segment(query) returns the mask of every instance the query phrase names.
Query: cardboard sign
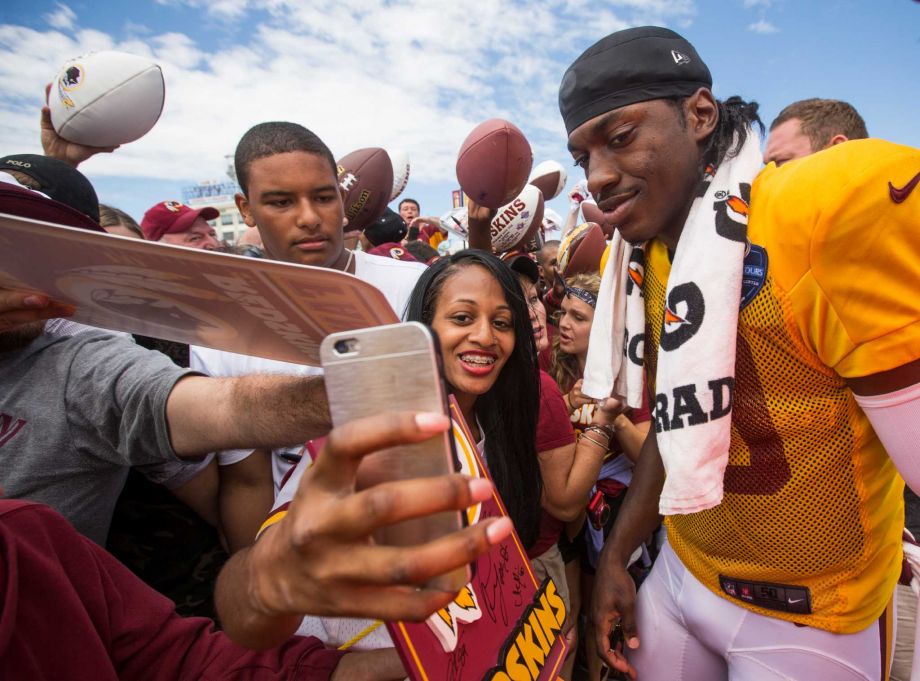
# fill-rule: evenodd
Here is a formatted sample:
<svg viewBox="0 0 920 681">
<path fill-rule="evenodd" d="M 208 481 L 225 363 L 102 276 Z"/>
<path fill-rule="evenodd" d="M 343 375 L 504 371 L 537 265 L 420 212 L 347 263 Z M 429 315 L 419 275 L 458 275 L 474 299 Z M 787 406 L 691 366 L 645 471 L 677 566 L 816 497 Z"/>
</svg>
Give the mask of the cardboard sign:
<svg viewBox="0 0 920 681">
<path fill-rule="evenodd" d="M 539 584 L 516 532 L 477 560 L 473 579 L 450 604 L 421 623 L 399 622 L 386 625 L 412 681 L 481 681 L 556 680 L 567 653 L 562 627 L 567 615 L 565 604 L 551 578 Z M 451 397 L 451 414 L 457 451 L 463 473 L 477 477 L 490 477 L 455 400 Z M 508 515 L 496 491 L 492 498 L 467 510 L 467 521 L 472 524 L 486 518 Z"/>
<path fill-rule="evenodd" d="M 319 343 L 329 333 L 394 323 L 400 321 L 381 291 L 349 274 L 332 269 L 311 267 L 185 248 L 72 228 L 0 213 L 0 286 L 18 290 L 44 293 L 56 301 L 76 306 L 76 313 L 69 319 L 89 325 L 238 353 L 303 364 L 319 365 Z"/>
</svg>

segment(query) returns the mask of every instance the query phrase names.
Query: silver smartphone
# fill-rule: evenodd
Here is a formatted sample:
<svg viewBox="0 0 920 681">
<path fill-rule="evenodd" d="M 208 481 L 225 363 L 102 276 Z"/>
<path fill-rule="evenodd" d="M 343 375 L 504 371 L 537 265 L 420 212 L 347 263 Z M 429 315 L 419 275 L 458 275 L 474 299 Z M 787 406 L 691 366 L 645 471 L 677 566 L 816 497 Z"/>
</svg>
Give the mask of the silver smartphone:
<svg viewBox="0 0 920 681">
<path fill-rule="evenodd" d="M 383 411 L 422 411 L 449 414 L 447 395 L 436 338 L 426 326 L 416 322 L 397 324 L 332 334 L 321 343 L 320 352 L 332 421 L 336 426 Z M 357 486 L 361 489 L 388 481 L 438 476 L 455 472 L 457 467 L 452 433 L 448 431 L 424 442 L 382 450 L 366 457 L 359 468 Z M 461 529 L 464 525 L 463 514 L 457 510 L 402 522 L 381 529 L 374 537 L 379 544 L 400 546 L 415 545 L 429 541 Z M 459 590 L 471 579 L 470 567 L 466 566 L 429 581 L 429 585 L 444 589 Z"/>
</svg>

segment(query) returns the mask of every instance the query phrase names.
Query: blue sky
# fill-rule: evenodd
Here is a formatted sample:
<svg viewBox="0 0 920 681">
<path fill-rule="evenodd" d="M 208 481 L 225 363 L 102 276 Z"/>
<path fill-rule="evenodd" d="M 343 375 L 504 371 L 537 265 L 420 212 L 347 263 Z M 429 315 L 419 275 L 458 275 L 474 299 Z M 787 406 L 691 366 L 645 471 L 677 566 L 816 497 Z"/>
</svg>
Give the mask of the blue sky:
<svg viewBox="0 0 920 681">
<path fill-rule="evenodd" d="M 811 96 L 845 99 L 858 107 L 872 135 L 919 147 L 920 59 L 920 1 L 896 0 L 820 2 L 816 0 L 552 0 L 548 1 L 350 0 L 152 0 L 148 2 L 5 0 L 0 5 L 0 154 L 40 151 L 36 121 L 42 90 L 65 60 L 92 49 L 117 49 L 149 55 L 162 64 L 167 82 L 167 102 L 160 123 L 144 138 L 109 156 L 96 157 L 80 167 L 94 182 L 101 199 L 138 216 L 160 199 L 180 198 L 183 185 L 224 176 L 225 159 L 248 126 L 264 120 L 295 120 L 318 132 L 339 158 L 357 147 L 377 146 L 408 151 L 413 170 L 405 195 L 419 199 L 425 214 L 441 214 L 450 207 L 450 190 L 456 187 L 454 160 L 465 135 L 481 120 L 497 116 L 516 122 L 532 142 L 536 162 L 551 158 L 571 167 L 555 99 L 559 81 L 568 64 L 598 38 L 618 28 L 649 23 L 670 26 L 693 42 L 713 73 L 716 96 L 738 95 L 758 101 L 766 124 L 788 103 Z M 551 204 L 564 215 L 567 202 L 562 197 Z M 581 173 L 570 168 L 570 187 Z"/>
</svg>

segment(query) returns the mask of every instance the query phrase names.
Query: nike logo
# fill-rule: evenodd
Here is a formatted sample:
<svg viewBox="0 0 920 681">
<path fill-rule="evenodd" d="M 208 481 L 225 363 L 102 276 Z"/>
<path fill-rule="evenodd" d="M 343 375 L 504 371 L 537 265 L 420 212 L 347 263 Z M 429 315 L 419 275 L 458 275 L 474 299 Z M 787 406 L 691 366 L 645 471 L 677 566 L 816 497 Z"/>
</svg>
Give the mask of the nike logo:
<svg viewBox="0 0 920 681">
<path fill-rule="evenodd" d="M 794 599 L 792 598 L 788 598 L 787 601 L 790 604 L 794 604 L 805 601 L 804 600 L 804 598 Z"/>
<path fill-rule="evenodd" d="M 888 183 L 890 196 L 893 202 L 900 204 L 905 201 L 920 181 L 920 173 L 917 173 L 903 188 L 895 188 L 891 182 Z"/>
</svg>

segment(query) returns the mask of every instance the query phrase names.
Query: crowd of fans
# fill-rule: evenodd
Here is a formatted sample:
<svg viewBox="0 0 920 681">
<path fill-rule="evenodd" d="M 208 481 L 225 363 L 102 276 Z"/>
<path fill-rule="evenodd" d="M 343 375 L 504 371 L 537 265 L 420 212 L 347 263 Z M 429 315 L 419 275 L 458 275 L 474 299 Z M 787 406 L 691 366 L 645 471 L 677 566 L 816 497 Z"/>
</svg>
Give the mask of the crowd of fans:
<svg viewBox="0 0 920 681">
<path fill-rule="evenodd" d="M 598 324 L 606 324 L 615 243 L 569 257 L 586 243 L 565 238 L 578 220 L 580 193 L 572 191 L 572 218 L 559 240 L 538 239 L 534 252 L 490 253 L 488 209 L 469 208 L 469 244 L 480 248 L 447 248 L 448 232 L 408 197 L 348 242 L 334 158 L 322 140 L 298 123 L 266 122 L 249 129 L 236 146 L 237 204 L 249 230 L 236 244 L 221 243 L 209 223 L 219 212 L 164 199 L 138 221 L 117 208 L 101 204 L 77 165 L 99 151 L 57 138 L 45 110 L 41 127 L 45 156 L 19 154 L 0 158 L 0 211 L 134 238 L 341 270 L 378 287 L 401 317 L 428 325 L 438 335 L 446 378 L 512 520 L 488 520 L 451 536 L 435 555 L 424 545 L 386 552 L 367 540 L 378 526 L 475 502 L 489 495 L 489 484 L 456 476 L 354 492 L 354 460 L 379 448 L 429 437 L 448 428 L 445 416 L 395 412 L 331 429 L 321 369 L 97 329 L 67 321 L 73 310 L 40 296 L 0 288 L 0 584 L 0 670 L 5 678 L 287 678 L 402 679 L 407 675 L 380 620 L 422 618 L 453 597 L 415 585 L 475 558 L 516 529 L 540 580 L 551 576 L 568 607 L 566 679 L 628 678 L 664 679 L 885 678 L 893 651 L 892 679 L 910 679 L 916 602 L 908 568 L 897 590 L 898 648 L 875 631 L 875 656 L 856 664 L 845 654 L 863 655 L 867 623 L 892 618 L 890 564 L 871 605 L 834 605 L 815 583 L 805 620 L 788 607 L 777 617 L 765 600 L 739 605 L 706 582 L 700 593 L 760 619 L 740 625 L 726 652 L 706 637 L 720 615 L 673 614 L 690 633 L 677 633 L 666 597 L 654 588 L 696 589 L 687 538 L 707 530 L 662 524 L 657 502 L 664 474 L 654 441 L 665 430 L 680 427 L 680 415 L 669 422 L 648 356 L 639 404 L 618 391 L 603 399 L 586 389 Z M 668 267 L 701 178 L 742 152 L 740 129 L 757 129 L 756 104 L 714 98 L 705 74 L 680 82 L 655 67 L 634 66 L 647 93 L 623 86 L 617 60 L 635 57 L 613 33 L 611 52 L 586 52 L 569 70 L 598 61 L 559 96 L 572 150 L 601 209 L 624 217 L 623 238 L 632 243 L 659 241 Z M 855 109 L 842 101 L 814 99 L 792 103 L 772 123 L 762 160 L 779 179 L 748 192 L 743 210 L 766 212 L 775 184 L 808 185 L 808 176 L 870 158 L 881 175 L 918 159 L 918 151 L 860 146 L 869 133 Z M 891 394 L 917 383 L 915 340 L 879 347 L 899 356 L 895 364 L 848 373 L 811 337 L 781 341 L 812 358 L 854 414 L 856 395 Z M 854 503 L 851 521 L 861 527 L 866 562 L 899 560 L 868 516 L 882 503 L 900 513 L 895 482 Z M 730 435 L 749 448 L 751 463 L 770 436 L 746 428 L 738 401 Z M 664 321 L 644 332 L 646 345 L 691 315 L 668 296 Z M 783 588 L 819 579 L 770 568 L 751 584 Z M 684 40 L 652 31 L 627 43 L 670 41 L 679 56 L 705 65 Z M 650 245 L 634 283 L 649 288 L 662 270 Z M 899 367 L 906 380 L 863 391 L 858 380 Z M 907 516 L 887 535 L 919 530 L 917 499 L 907 490 Z M 818 334 L 832 335 L 833 302 L 812 318 Z M 784 227 L 811 233 L 833 229 L 807 216 Z M 833 220 L 876 226 L 869 207 L 853 218 L 841 208 Z M 330 435 L 316 463 L 302 450 L 304 441 Z M 758 379 L 737 370 L 735 400 L 752 400 L 744 384 Z M 759 642 L 783 649 L 744 665 Z M 807 629 L 823 636 L 796 647 L 789 639 Z M 803 648 L 823 650 L 831 668 L 804 656 Z M 805 421 L 813 415 L 792 394 L 787 400 Z M 774 342 L 761 330 L 757 358 Z M 906 222 L 919 226 L 916 196 Z M 804 455 L 786 438 L 786 458 Z M 830 555 L 830 548 L 810 545 L 802 551 Z M 886 175 L 895 190 L 911 179 Z M 860 622 L 838 626 L 854 610 Z M 856 337 L 842 356 L 859 352 Z M 792 162 L 813 154 L 817 165 Z"/>
</svg>

